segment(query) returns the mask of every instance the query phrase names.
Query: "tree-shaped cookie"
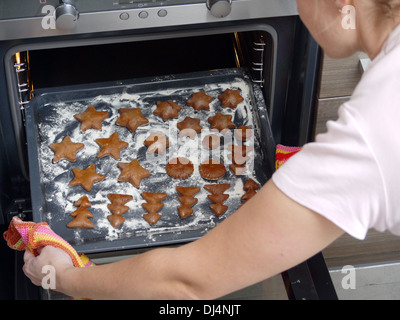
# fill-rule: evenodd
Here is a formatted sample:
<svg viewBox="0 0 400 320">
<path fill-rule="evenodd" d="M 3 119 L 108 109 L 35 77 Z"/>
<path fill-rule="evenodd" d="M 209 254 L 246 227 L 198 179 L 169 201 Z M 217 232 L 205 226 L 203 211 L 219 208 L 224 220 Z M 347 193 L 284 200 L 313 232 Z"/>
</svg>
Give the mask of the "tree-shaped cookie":
<svg viewBox="0 0 400 320">
<path fill-rule="evenodd" d="M 177 186 L 176 188 L 177 192 L 181 194 L 178 198 L 179 202 L 183 205 L 177 207 L 178 212 L 179 216 L 183 219 L 188 217 L 193 214 L 194 210 L 191 207 L 195 205 L 198 201 L 198 199 L 194 197 L 196 194 L 200 192 L 200 187 L 187 187 Z"/>
<path fill-rule="evenodd" d="M 146 201 L 146 203 L 143 203 L 142 206 L 148 213 L 143 215 L 143 217 L 148 223 L 152 225 L 156 224 L 161 217 L 162 215 L 158 213 L 159 209 L 160 211 L 164 205 L 161 201 L 165 199 L 168 195 L 165 193 L 156 193 L 144 192 L 143 191 L 142 196 Z"/>
<path fill-rule="evenodd" d="M 84 196 L 74 203 L 74 205 L 79 208 L 78 209 L 70 214 L 74 219 L 70 221 L 67 225 L 68 228 L 81 228 L 92 229 L 94 228 L 94 224 L 89 220 L 89 218 L 93 218 L 93 214 L 86 208 L 91 207 L 91 204 L 87 197 L 88 196 Z"/>
<path fill-rule="evenodd" d="M 210 207 L 214 213 L 218 216 L 220 216 L 224 214 L 228 208 L 228 206 L 222 204 L 229 198 L 229 194 L 224 194 L 225 191 L 230 188 L 230 184 L 212 184 L 210 185 L 205 185 L 204 187 L 207 191 L 211 193 L 211 195 L 206 196 L 215 204 L 211 204 Z"/>
<path fill-rule="evenodd" d="M 107 196 L 111 203 L 107 205 L 108 208 L 112 215 L 107 216 L 107 218 L 113 227 L 116 228 L 120 226 L 125 220 L 125 218 L 121 216 L 128 211 L 129 207 L 125 205 L 125 204 L 133 199 L 133 196 L 129 195 L 121 194 L 108 194 Z"/>
<path fill-rule="evenodd" d="M 253 197 L 257 192 L 256 189 L 257 191 L 260 187 L 253 179 L 249 179 L 245 184 L 243 188 L 244 192 L 245 190 L 246 192 L 241 198 L 242 201 L 244 201 L 244 203 Z"/>
</svg>

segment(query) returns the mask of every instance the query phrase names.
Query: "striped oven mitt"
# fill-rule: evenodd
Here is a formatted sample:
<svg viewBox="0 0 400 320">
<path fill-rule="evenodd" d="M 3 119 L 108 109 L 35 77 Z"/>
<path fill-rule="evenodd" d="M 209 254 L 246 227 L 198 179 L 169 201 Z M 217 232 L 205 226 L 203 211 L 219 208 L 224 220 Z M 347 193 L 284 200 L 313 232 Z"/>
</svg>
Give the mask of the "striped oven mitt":
<svg viewBox="0 0 400 320">
<path fill-rule="evenodd" d="M 86 255 L 77 253 L 73 247 L 66 241 L 52 231 L 46 222 L 36 223 L 23 221 L 17 217 L 13 217 L 8 229 L 3 235 L 4 239 L 6 240 L 9 247 L 15 250 L 21 251 L 27 248 L 36 256 L 38 255 L 37 249 L 46 246 L 53 246 L 62 249 L 70 256 L 75 267 L 87 267 L 93 265 Z"/>
<path fill-rule="evenodd" d="M 298 152 L 303 148 L 301 147 L 290 147 L 279 144 L 278 144 L 276 148 L 276 150 L 275 169 L 278 170 L 287 160 Z"/>
</svg>

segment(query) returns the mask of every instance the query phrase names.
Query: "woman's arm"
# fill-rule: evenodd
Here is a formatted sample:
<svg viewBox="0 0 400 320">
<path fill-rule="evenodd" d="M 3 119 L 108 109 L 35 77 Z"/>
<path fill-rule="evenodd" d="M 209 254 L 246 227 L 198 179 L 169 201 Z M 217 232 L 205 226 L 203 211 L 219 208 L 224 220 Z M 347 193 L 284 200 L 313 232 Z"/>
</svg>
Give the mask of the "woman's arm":
<svg viewBox="0 0 400 320">
<path fill-rule="evenodd" d="M 219 297 L 263 280 L 297 265 L 320 251 L 344 233 L 341 229 L 315 212 L 301 206 L 284 195 L 270 180 L 254 197 L 223 222 L 197 241 L 174 248 L 155 249 L 134 257 L 111 264 L 87 268 L 74 268 L 63 264 L 57 267 L 57 289 L 71 296 L 99 299 L 180 299 L 191 298 L 210 299 Z M 32 278 L 36 271 L 28 268 L 33 259 L 40 259 L 42 254 L 38 257 L 27 261 L 26 272 Z M 48 259 L 45 255 L 40 265 L 45 265 Z"/>
</svg>

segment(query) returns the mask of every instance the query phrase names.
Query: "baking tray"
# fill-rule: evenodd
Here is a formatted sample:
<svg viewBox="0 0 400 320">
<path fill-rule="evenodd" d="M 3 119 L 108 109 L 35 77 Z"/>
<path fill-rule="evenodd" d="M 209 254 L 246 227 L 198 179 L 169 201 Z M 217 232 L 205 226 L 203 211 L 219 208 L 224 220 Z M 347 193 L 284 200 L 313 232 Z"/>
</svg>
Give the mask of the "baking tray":
<svg viewBox="0 0 400 320">
<path fill-rule="evenodd" d="M 269 123 L 266 105 L 260 88 L 252 83 L 246 70 L 239 68 L 138 79 L 109 83 L 62 87 L 35 91 L 34 96 L 26 108 L 26 128 L 28 148 L 33 217 L 34 222 L 45 221 L 58 234 L 74 246 L 78 252 L 93 253 L 173 244 L 191 241 L 199 238 L 233 213 L 242 203 L 240 199 L 244 193 L 243 185 L 250 177 L 262 186 L 273 174 L 275 147 Z M 254 128 L 254 151 L 250 153 L 252 169 L 247 175 L 237 177 L 229 169 L 229 159 L 224 142 L 212 157 L 219 155 L 226 165 L 227 174 L 216 182 L 203 180 L 198 171 L 199 161 L 210 157 L 201 145 L 201 136 L 209 130 L 207 118 L 219 111 L 231 115 L 236 126 L 248 125 Z M 118 161 L 108 157 L 97 159 L 99 147 L 94 140 L 98 138 L 107 138 L 117 130 L 119 138 L 129 143 L 129 147 L 121 151 L 121 162 L 129 162 L 136 158 L 140 164 L 151 172 L 150 178 L 143 180 L 139 189 L 125 182 L 117 182 L 120 171 L 117 166 Z M 151 130 L 171 134 L 171 156 L 187 156 L 194 164 L 194 174 L 186 180 L 173 179 L 165 172 L 166 158 L 148 159 L 147 149 L 143 143 Z M 86 194 L 93 205 L 90 210 L 95 217 L 90 220 L 95 224 L 95 229 L 70 229 L 65 226 L 73 219 L 69 214 L 75 211 L 74 202 Z M 111 226 L 107 218 L 110 213 L 107 207 L 109 193 L 131 194 L 134 199 L 126 204 L 130 209 L 124 216 L 126 220 L 123 225 L 116 229 Z M 169 195 L 159 213 L 163 215 L 156 225 L 151 226 L 141 216 L 147 212 L 141 206 L 145 201 L 141 196 L 141 192 L 165 192 Z M 231 196 L 224 204 L 229 208 L 223 216 L 217 217 L 209 208 L 211 201 L 206 197 L 209 193 L 202 187 L 214 183 L 230 183 L 231 187 L 226 193 Z M 54 154 L 48 144 L 59 142 L 68 134 L 74 142 L 81 142 L 86 145 L 77 155 L 76 163 L 63 160 L 52 164 Z M 185 186 L 198 186 L 202 189 L 196 196 L 199 201 L 193 208 L 195 212 L 189 218 L 181 219 L 177 212 L 178 202 L 176 185 Z M 85 169 L 94 162 L 97 172 L 106 176 L 105 180 L 95 184 L 89 193 L 79 186 L 70 187 L 69 183 L 74 177 L 72 168 Z M 72 115 L 84 112 L 91 103 L 98 110 L 109 112 L 110 116 L 103 122 L 102 130 L 90 129 L 81 133 L 80 124 Z M 144 116 L 150 120 L 149 124 L 140 127 L 132 134 L 127 128 L 115 125 L 121 107 L 126 108 L 140 107 Z M 204 132 L 193 140 L 186 138 L 175 138 L 176 123 L 188 116 L 201 119 Z M 153 115 L 157 102 L 170 99 L 182 107 L 178 119 L 171 119 L 165 122 L 159 117 Z M 196 112 L 185 104 L 191 94 L 203 90 L 215 99 L 210 104 L 211 110 Z M 222 108 L 217 96 L 227 89 L 240 89 L 245 100 L 234 110 Z"/>
</svg>

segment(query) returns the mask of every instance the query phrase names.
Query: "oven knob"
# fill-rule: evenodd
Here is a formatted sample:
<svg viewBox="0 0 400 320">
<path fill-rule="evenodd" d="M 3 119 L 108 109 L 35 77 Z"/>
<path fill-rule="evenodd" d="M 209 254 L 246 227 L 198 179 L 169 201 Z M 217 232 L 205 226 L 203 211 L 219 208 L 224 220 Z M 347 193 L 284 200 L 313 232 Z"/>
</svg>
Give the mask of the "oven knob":
<svg viewBox="0 0 400 320">
<path fill-rule="evenodd" d="M 222 18 L 227 16 L 231 13 L 231 8 L 232 0 L 207 0 L 206 3 L 207 7 L 210 11 L 213 16 L 218 18 Z"/>
<path fill-rule="evenodd" d="M 73 4 L 64 3 L 56 8 L 55 11 L 55 15 L 56 25 L 58 29 L 67 30 L 71 30 L 75 28 L 79 17 L 79 13 L 75 6 L 71 5 Z"/>
</svg>

